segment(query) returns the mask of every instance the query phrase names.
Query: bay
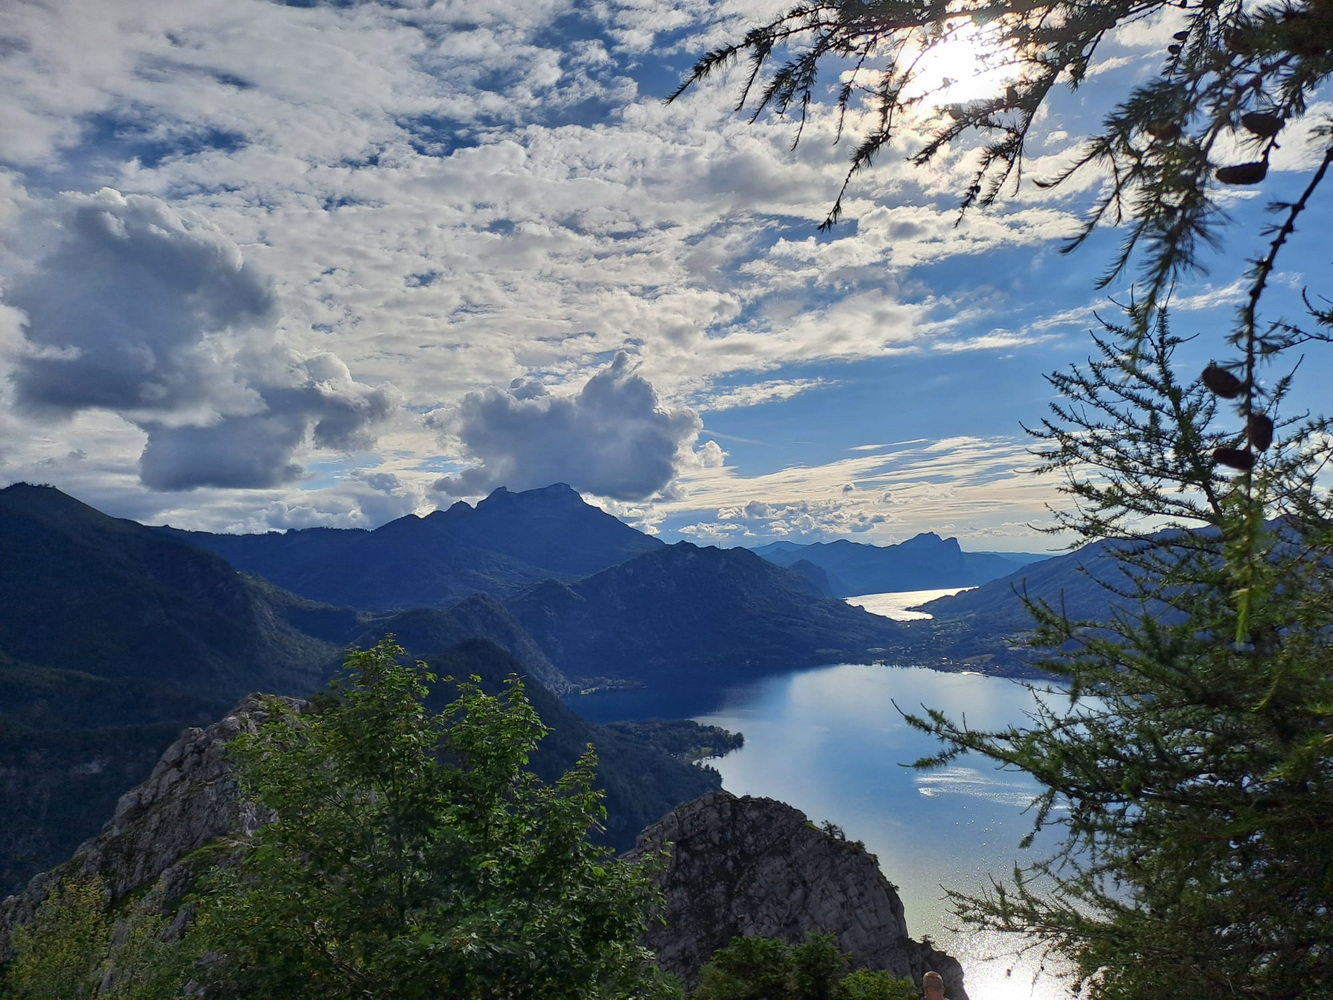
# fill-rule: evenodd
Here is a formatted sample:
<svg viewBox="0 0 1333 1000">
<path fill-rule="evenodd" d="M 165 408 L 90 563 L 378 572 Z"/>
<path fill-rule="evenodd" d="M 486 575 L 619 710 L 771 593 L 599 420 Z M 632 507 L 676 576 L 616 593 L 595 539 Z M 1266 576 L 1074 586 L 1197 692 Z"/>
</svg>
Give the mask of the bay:
<svg viewBox="0 0 1333 1000">
<path fill-rule="evenodd" d="M 1039 789 L 1031 779 L 969 755 L 935 770 L 917 771 L 908 764 L 939 749 L 933 739 L 908 727 L 901 714 L 934 706 L 978 729 L 992 729 L 1025 722 L 1034 697 L 1021 683 L 1003 678 L 898 666 L 836 664 L 773 676 L 704 693 L 680 692 L 666 696 L 650 691 L 611 692 L 574 699 L 573 706 L 594 721 L 630 718 L 689 718 L 745 734 L 745 747 L 709 763 L 721 773 L 724 787 L 734 794 L 772 797 L 794 805 L 816 823 L 833 822 L 877 856 L 887 878 L 897 886 L 913 937 L 926 936 L 963 961 L 972 1000 L 1050 1000 L 1067 995 L 1062 983 L 1032 955 L 1011 956 L 1017 941 L 956 926 L 943 895 L 946 889 L 974 891 L 1036 857 L 1045 845 L 1041 840 L 1026 852 L 1017 845 L 1031 827 L 1030 802 Z"/>
</svg>

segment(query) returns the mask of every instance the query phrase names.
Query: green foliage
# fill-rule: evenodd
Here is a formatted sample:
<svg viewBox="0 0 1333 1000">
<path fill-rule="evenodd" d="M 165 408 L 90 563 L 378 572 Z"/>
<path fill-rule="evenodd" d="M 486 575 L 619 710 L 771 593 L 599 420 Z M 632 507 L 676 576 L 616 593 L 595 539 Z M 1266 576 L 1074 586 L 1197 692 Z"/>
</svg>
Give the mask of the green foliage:
<svg viewBox="0 0 1333 1000">
<path fill-rule="evenodd" d="M 169 925 L 168 916 L 150 907 L 146 910 L 133 905 L 127 907 L 114 928 L 108 958 L 109 973 L 104 989 L 97 995 L 125 1000 L 165 1000 L 181 996 L 181 982 L 190 980 L 192 955 L 188 949 L 178 947 L 175 941 L 164 939 Z"/>
<path fill-rule="evenodd" d="M 336 997 L 599 998 L 639 995 L 653 988 L 646 955 L 637 943 L 653 893 L 643 871 L 590 844 L 586 835 L 602 818 L 591 750 L 554 785 L 544 785 L 524 767 L 545 730 L 515 680 L 498 696 L 485 695 L 474 683 L 459 683 L 457 699 L 436 715 L 423 706 L 432 677 L 422 665 L 400 665 L 401 648 L 386 640 L 370 650 L 351 653 L 335 689 L 339 700 L 321 712 L 298 715 L 281 709 L 257 734 L 233 742 L 248 793 L 279 816 L 244 842 L 239 865 L 217 872 L 203 889 L 194 940 L 195 950 L 218 955 L 199 966 L 213 996 Z"/>
<path fill-rule="evenodd" d="M 897 978 L 878 970 L 848 970 L 850 957 L 837 948 L 833 934 L 811 934 L 803 944 L 790 947 L 775 939 L 759 937 L 738 937 L 715 953 L 701 970 L 700 984 L 690 996 L 694 1000 L 864 1000 L 915 1000 L 916 992 L 910 980 Z"/>
<path fill-rule="evenodd" d="M 586 722 L 541 684 L 531 683 L 523 693 L 549 730 L 531 757 L 528 767 L 544 781 L 555 783 L 593 743 L 598 751 L 597 785 L 606 793 L 603 802 L 607 811 L 603 829 L 594 830 L 592 840 L 621 852 L 632 848 L 639 832 L 679 804 L 719 788 L 722 781 L 716 771 L 669 759 L 640 741 Z M 523 670 L 513 657 L 489 641 L 472 639 L 427 660 L 429 668 L 439 676 L 467 677 L 480 676 L 484 690 L 495 692 L 504 688 L 504 678 Z M 452 694 L 446 685 L 438 685 L 427 704 L 442 709 Z"/>
<path fill-rule="evenodd" d="M 4 995 L 15 1000 L 73 1000 L 94 995 L 101 978 L 110 928 L 105 912 L 106 887 L 98 877 L 87 880 L 60 880 L 38 908 L 32 925 L 17 927 L 10 940 L 16 955 L 5 968 Z"/>
<path fill-rule="evenodd" d="M 955 894 L 956 909 L 966 920 L 1034 935 L 1070 956 L 1097 998 L 1147 997 L 1171 977 L 1176 997 L 1295 997 L 1333 976 L 1333 709 L 1333 679 L 1328 670 L 1333 614 L 1329 560 L 1333 544 L 1328 494 L 1315 484 L 1328 449 L 1322 421 L 1292 422 L 1249 471 L 1227 476 L 1210 460 L 1214 448 L 1235 434 L 1216 427 L 1216 405 L 1201 382 L 1181 382 L 1173 366 L 1174 338 L 1159 313 L 1135 353 L 1110 349 L 1085 368 L 1053 378 L 1063 395 L 1042 431 L 1047 468 L 1071 476 L 1064 490 L 1075 502 L 1062 518 L 1083 537 L 1116 537 L 1121 579 L 1106 596 L 1116 611 L 1109 619 L 1074 621 L 1059 608 L 1035 602 L 1037 663 L 1064 679 L 1068 693 L 1048 696 L 1029 727 L 980 733 L 934 712 L 913 721 L 948 744 L 927 766 L 971 750 L 1034 775 L 1045 789 L 1037 802 L 1036 825 L 1060 828 L 1064 838 L 1053 853 L 978 896 Z M 1267 394 L 1275 409 L 1285 388 L 1281 379 Z"/>
<path fill-rule="evenodd" d="M 16 927 L 10 942 L 15 954 L 6 968 L 0 995 L 8 1000 L 75 1000 L 79 998 L 106 997 L 118 1000 L 166 1000 L 180 995 L 180 985 L 189 977 L 189 954 L 163 940 L 168 920 L 151 905 L 143 906 L 127 900 L 113 913 L 108 888 L 100 875 L 84 878 L 60 878 L 46 899 L 38 907 L 32 924 Z"/>
</svg>

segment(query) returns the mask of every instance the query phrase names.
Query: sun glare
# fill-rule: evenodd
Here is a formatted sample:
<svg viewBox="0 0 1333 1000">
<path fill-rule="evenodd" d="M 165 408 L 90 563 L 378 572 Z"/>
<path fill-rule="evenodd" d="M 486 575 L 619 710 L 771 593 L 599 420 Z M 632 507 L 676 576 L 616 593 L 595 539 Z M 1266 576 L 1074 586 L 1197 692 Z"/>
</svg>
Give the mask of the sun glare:
<svg viewBox="0 0 1333 1000">
<path fill-rule="evenodd" d="M 946 107 L 991 98 L 1003 99 L 1011 84 L 1019 78 L 1020 70 L 1012 44 L 994 26 L 979 25 L 969 19 L 958 19 L 927 36 L 903 39 L 893 61 L 893 72 L 910 76 L 900 95 L 907 103 L 907 120 L 923 125 L 938 118 L 939 112 Z M 883 80 L 881 74 L 863 69 L 856 71 L 858 84 L 873 88 Z"/>
<path fill-rule="evenodd" d="M 921 95 L 926 105 L 936 105 L 967 102 L 1002 93 L 1005 85 L 1017 77 L 1017 70 L 1011 51 L 993 32 L 969 20 L 949 24 L 941 35 L 918 49 L 913 64 L 913 83 L 909 90 L 914 95 Z"/>
</svg>

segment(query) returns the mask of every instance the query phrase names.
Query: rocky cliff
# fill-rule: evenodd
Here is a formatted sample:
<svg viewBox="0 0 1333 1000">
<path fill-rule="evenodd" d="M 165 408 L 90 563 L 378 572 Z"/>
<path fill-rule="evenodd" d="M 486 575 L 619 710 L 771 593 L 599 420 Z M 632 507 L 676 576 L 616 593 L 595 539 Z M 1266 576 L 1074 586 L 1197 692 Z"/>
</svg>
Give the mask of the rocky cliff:
<svg viewBox="0 0 1333 1000">
<path fill-rule="evenodd" d="M 189 728 L 165 751 L 148 779 L 121 797 L 112 818 L 97 835 L 80 845 L 71 859 L 55 869 L 35 876 L 22 892 L 0 901 L 0 962 L 9 958 L 8 940 L 13 926 L 27 922 L 58 880 L 100 875 L 115 901 L 154 884 L 161 878 L 170 886 L 184 887 L 189 873 L 180 867 L 180 861 L 221 836 L 250 832 L 271 817 L 240 798 L 225 749 L 228 741 L 240 732 L 252 732 L 268 718 L 261 695 L 242 700 L 224 719 L 205 728 Z M 285 697 L 280 700 L 299 711 L 308 703 Z"/>
<path fill-rule="evenodd" d="M 650 930 L 647 944 L 656 951 L 662 966 L 693 986 L 703 963 L 717 949 L 738 935 L 772 937 L 794 945 L 813 932 L 833 933 L 840 948 L 852 954 L 855 967 L 884 970 L 919 982 L 923 973 L 933 969 L 944 977 L 949 998 L 967 1000 L 961 967 L 955 959 L 909 938 L 902 902 L 879 868 L 877 859 L 862 847 L 816 827 L 801 811 L 779 801 L 717 792 L 682 805 L 641 835 L 632 856 L 669 850 L 670 863 L 658 876 L 666 897 L 666 924 Z"/>
</svg>

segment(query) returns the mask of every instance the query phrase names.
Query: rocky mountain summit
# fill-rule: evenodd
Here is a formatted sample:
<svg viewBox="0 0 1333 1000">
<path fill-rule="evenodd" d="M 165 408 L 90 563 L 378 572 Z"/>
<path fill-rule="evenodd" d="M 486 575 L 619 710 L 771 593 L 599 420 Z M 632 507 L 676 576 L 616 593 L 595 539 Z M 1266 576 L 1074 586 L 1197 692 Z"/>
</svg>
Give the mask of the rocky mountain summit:
<svg viewBox="0 0 1333 1000">
<path fill-rule="evenodd" d="M 919 982 L 924 971 L 940 972 L 952 1000 L 967 1000 L 961 967 L 955 959 L 909 937 L 901 900 L 878 866 L 878 860 L 858 843 L 817 827 L 799 809 L 775 800 L 716 792 L 681 805 L 641 835 L 632 857 L 668 850 L 671 861 L 658 877 L 666 898 L 665 924 L 651 928 L 647 944 L 657 953 L 661 966 L 693 986 L 704 962 L 716 950 L 738 935 L 772 937 L 794 946 L 812 932 L 831 932 L 857 968 L 878 969 Z"/>
</svg>

